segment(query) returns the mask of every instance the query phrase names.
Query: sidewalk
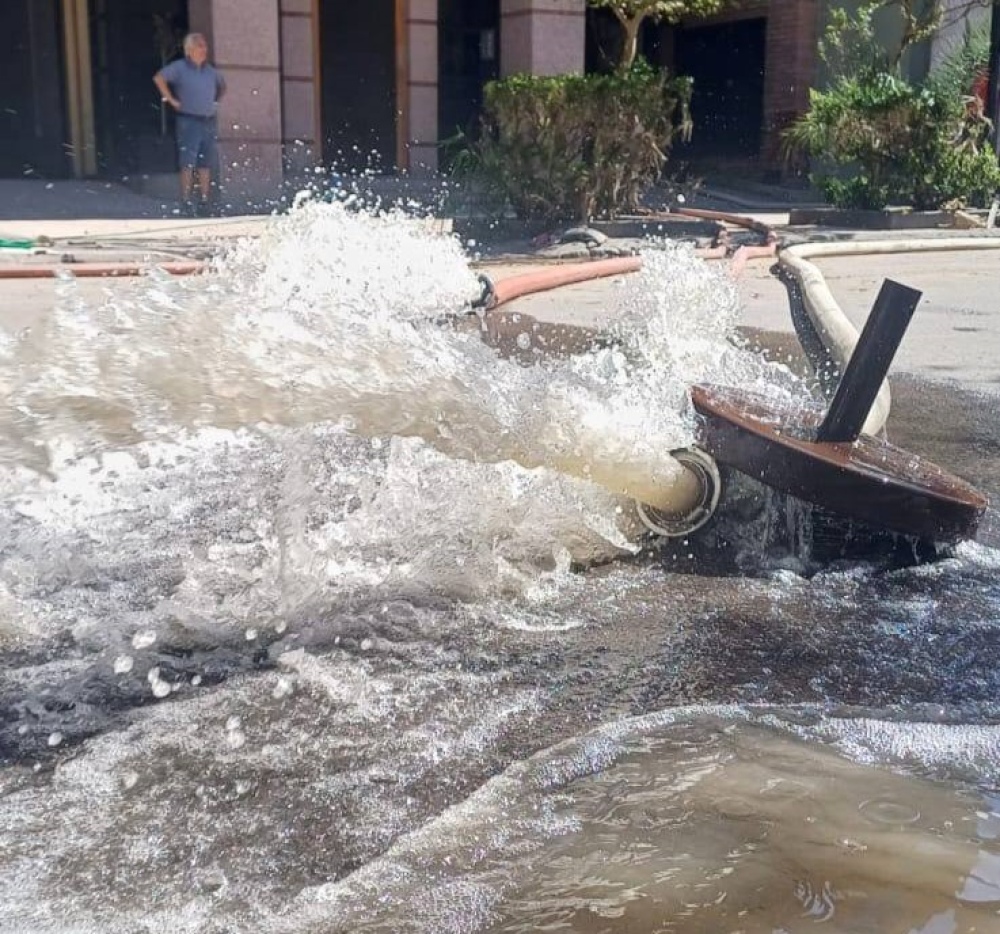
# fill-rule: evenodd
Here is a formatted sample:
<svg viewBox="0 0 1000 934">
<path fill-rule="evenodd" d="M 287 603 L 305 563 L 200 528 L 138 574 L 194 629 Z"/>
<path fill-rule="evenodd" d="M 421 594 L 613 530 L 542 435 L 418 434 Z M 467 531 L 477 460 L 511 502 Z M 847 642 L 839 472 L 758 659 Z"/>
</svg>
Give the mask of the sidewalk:
<svg viewBox="0 0 1000 934">
<path fill-rule="evenodd" d="M 0 179 L 0 233 L 33 229 L 47 236 L 50 229 L 58 236 L 67 231 L 133 231 L 141 229 L 156 229 L 164 222 L 181 223 L 187 226 L 198 226 L 198 222 L 180 216 L 177 200 L 152 197 L 115 182 L 100 180 L 68 180 Z M 804 192 L 772 186 L 746 184 L 742 190 L 731 186 L 708 185 L 697 190 L 689 197 L 689 206 L 726 211 L 752 210 L 758 213 L 786 215 L 791 205 L 807 206 L 816 203 Z M 373 177 L 345 180 L 345 184 L 365 197 L 385 203 L 412 201 L 430 206 L 450 200 L 445 180 L 412 179 L 403 177 Z M 262 210 L 238 216 L 267 218 L 274 210 Z M 663 200 L 654 193 L 650 205 L 661 208 Z M 156 221 L 153 225 L 138 226 L 139 221 Z"/>
<path fill-rule="evenodd" d="M 170 216 L 176 205 L 170 202 L 141 195 L 120 184 L 99 180 L 66 180 L 46 181 L 30 179 L 0 179 L 0 230 L 10 221 L 43 220 L 122 219 L 161 218 Z"/>
</svg>

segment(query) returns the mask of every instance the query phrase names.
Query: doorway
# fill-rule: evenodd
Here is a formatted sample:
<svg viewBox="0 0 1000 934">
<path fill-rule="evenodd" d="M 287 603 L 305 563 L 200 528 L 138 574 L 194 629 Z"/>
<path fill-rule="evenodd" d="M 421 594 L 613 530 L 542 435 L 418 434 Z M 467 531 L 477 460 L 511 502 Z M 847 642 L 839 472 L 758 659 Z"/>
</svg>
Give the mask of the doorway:
<svg viewBox="0 0 1000 934">
<path fill-rule="evenodd" d="M 755 158 L 759 156 L 762 136 L 766 37 L 766 18 L 758 17 L 719 24 L 676 29 L 674 37 L 675 72 L 693 78 L 692 114 L 694 129 L 691 142 L 677 147 L 677 155 L 686 158 L 712 157 L 721 158 Z"/>
<path fill-rule="evenodd" d="M 172 172 L 176 170 L 176 152 L 172 110 L 161 102 L 152 83 L 152 76 L 167 63 L 183 55 L 182 42 L 188 27 L 187 0 L 90 0 L 90 31 L 95 134 L 97 149 L 97 170 L 102 175 L 115 177 Z"/>
<path fill-rule="evenodd" d="M 0 57 L 0 160 L 0 177 L 66 177 L 72 168 L 66 145 L 67 139 L 62 42 L 62 19 L 58 0 L 5 0 L 0 5 L 0 33 L 8 38 L 6 53 Z"/>
<path fill-rule="evenodd" d="M 319 0 L 319 13 L 322 142 L 324 162 L 340 171 L 392 172 L 396 162 L 396 42 L 396 0 L 369 0 L 364 4 L 346 0 Z"/>
<path fill-rule="evenodd" d="M 461 133 L 474 138 L 477 134 L 485 84 L 499 75 L 499 38 L 500 0 L 439 0 L 438 57 L 439 81 L 439 139 L 447 140 Z"/>
</svg>

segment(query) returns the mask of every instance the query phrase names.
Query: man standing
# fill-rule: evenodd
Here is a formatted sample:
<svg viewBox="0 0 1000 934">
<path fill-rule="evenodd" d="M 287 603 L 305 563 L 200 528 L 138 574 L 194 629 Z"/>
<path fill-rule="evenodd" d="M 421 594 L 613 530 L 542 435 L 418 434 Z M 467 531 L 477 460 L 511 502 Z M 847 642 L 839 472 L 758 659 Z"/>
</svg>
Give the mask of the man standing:
<svg viewBox="0 0 1000 934">
<path fill-rule="evenodd" d="M 169 63 L 152 78 L 164 101 L 177 112 L 176 129 L 179 153 L 181 194 L 185 210 L 193 215 L 208 214 L 210 201 L 212 167 L 217 165 L 217 136 L 216 115 L 217 105 L 224 95 L 226 85 L 221 73 L 208 62 L 208 43 L 201 33 L 191 33 L 185 37 L 183 45 L 185 58 Z M 197 206 L 192 198 L 196 172 L 199 197 Z"/>
</svg>

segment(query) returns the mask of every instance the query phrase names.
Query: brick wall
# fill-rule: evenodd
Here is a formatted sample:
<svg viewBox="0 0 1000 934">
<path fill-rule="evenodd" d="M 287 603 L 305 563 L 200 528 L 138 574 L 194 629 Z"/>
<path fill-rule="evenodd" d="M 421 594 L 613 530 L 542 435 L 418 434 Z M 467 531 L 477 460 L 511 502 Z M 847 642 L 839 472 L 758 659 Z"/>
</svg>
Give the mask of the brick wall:
<svg viewBox="0 0 1000 934">
<path fill-rule="evenodd" d="M 809 89 L 814 83 L 818 60 L 817 50 L 821 13 L 819 0 L 777 0 L 769 5 L 766 40 L 766 66 L 764 96 L 764 120 L 761 159 L 764 164 L 777 168 L 782 165 L 781 132 L 808 109 Z"/>
</svg>

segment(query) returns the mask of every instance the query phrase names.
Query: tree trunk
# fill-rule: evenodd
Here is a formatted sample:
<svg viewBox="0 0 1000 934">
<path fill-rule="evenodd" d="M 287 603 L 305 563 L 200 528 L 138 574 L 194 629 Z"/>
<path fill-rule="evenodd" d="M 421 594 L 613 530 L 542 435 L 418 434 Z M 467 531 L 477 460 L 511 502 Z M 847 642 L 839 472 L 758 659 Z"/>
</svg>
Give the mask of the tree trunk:
<svg viewBox="0 0 1000 934">
<path fill-rule="evenodd" d="M 645 15 L 640 15 L 627 19 L 621 19 L 624 32 L 622 52 L 619 67 L 621 71 L 628 71 L 634 63 L 638 53 L 638 41 L 640 28 Z"/>
</svg>

